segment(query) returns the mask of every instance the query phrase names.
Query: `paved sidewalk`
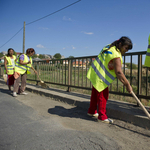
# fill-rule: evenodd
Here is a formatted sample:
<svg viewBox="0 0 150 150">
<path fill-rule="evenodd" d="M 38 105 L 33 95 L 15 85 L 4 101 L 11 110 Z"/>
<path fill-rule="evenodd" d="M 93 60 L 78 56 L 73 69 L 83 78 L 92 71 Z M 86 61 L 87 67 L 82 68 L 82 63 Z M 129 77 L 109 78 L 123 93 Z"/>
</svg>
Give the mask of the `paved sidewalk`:
<svg viewBox="0 0 150 150">
<path fill-rule="evenodd" d="M 143 111 L 140 107 L 136 107 L 136 105 L 124 102 L 118 101 L 108 100 L 107 105 L 107 113 L 108 117 L 125 121 L 144 128 L 150 129 L 150 121 L 147 117 Z M 44 89 L 39 86 L 28 84 L 27 83 L 26 90 L 30 92 L 31 92 L 48 97 L 49 97 L 55 100 L 64 102 L 81 108 L 85 110 L 86 111 L 88 110 L 90 101 L 90 97 L 91 96 L 82 94 L 71 92 L 67 92 L 63 90 L 59 89 L 50 88 L 46 89 Z M 0 82 L 5 84 L 5 83 L 2 78 L 1 80 L 0 78 Z M 148 108 L 147 109 L 148 111 Z"/>
</svg>

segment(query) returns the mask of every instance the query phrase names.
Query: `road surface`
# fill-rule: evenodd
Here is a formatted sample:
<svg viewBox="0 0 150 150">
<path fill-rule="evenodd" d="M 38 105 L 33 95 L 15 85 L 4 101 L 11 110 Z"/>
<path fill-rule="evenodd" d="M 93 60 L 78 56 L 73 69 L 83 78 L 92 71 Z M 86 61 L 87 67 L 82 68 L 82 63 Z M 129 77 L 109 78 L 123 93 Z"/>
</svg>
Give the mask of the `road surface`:
<svg viewBox="0 0 150 150">
<path fill-rule="evenodd" d="M 6 85 L 0 83 L 0 150 L 135 150 L 148 150 L 150 147 L 150 131 L 133 125 L 119 120 L 115 120 L 113 125 L 97 122 L 97 119 L 87 116 L 87 111 L 58 101 L 28 92 L 28 96 L 20 95 L 16 98 L 12 97 L 12 93 L 8 92 Z"/>
</svg>

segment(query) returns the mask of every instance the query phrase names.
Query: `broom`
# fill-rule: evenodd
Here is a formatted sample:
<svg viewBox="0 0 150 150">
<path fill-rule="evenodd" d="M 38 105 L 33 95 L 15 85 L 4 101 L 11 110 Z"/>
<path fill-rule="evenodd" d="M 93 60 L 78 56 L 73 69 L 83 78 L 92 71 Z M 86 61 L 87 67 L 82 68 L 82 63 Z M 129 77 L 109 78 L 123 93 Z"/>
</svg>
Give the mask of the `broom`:
<svg viewBox="0 0 150 150">
<path fill-rule="evenodd" d="M 137 97 L 133 91 L 131 91 L 131 93 L 135 99 L 136 99 L 138 103 L 142 108 L 145 113 L 150 120 L 150 115 L 143 105 Z"/>
<path fill-rule="evenodd" d="M 38 74 L 37 73 L 38 78 L 40 81 L 40 85 L 44 88 L 48 88 L 48 86 L 44 83 L 45 82 L 41 80 Z M 32 69 L 35 71 L 36 71 L 34 68 Z"/>
</svg>

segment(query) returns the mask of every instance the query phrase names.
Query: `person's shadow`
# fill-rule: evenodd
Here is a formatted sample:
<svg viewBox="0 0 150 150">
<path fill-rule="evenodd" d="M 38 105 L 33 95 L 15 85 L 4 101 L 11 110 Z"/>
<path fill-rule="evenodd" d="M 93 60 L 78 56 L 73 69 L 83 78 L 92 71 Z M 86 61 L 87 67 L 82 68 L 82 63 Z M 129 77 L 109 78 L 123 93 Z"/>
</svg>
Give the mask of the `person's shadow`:
<svg viewBox="0 0 150 150">
<path fill-rule="evenodd" d="M 4 89 L 0 88 L 0 92 L 7 94 L 12 96 L 13 91 L 9 91 L 8 89 Z"/>
<path fill-rule="evenodd" d="M 61 106 L 56 106 L 53 108 L 48 109 L 48 113 L 57 115 L 63 117 L 77 118 L 93 121 L 97 121 L 97 118 L 93 117 L 87 115 L 87 111 L 85 111 L 85 110 L 78 107 L 70 108 L 72 109 L 67 109 Z"/>
<path fill-rule="evenodd" d="M 78 107 L 70 108 L 72 109 L 67 109 L 61 106 L 55 106 L 54 108 L 50 108 L 48 109 L 48 113 L 57 115 L 63 117 L 77 118 L 84 119 L 90 121 L 98 122 L 96 117 L 92 117 L 87 115 L 87 111 L 84 110 L 86 109 L 82 109 Z M 127 128 L 119 124 L 113 123 L 114 124 L 110 124 L 111 127 L 111 125 L 115 126 L 114 125 L 125 130 L 128 130 L 134 133 L 140 134 L 147 137 L 150 137 L 150 135 L 136 131 L 129 128 Z"/>
</svg>

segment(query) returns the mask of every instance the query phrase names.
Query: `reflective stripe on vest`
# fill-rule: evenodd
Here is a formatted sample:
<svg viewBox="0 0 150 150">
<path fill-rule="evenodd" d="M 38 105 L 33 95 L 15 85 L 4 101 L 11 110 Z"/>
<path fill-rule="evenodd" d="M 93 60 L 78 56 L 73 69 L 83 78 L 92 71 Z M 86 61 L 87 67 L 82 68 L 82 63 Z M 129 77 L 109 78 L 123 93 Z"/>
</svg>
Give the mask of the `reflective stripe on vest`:
<svg viewBox="0 0 150 150">
<path fill-rule="evenodd" d="M 11 58 L 6 56 L 5 57 L 7 61 L 7 66 L 6 64 L 8 72 L 7 73 L 9 75 L 14 74 L 14 68 L 12 64 Z M 14 56 L 13 54 L 13 58 L 15 61 L 16 57 L 15 54 Z M 6 73 L 6 70 L 5 68 L 4 73 Z M 16 62 L 14 62 L 14 63 L 15 63 Z"/>
<path fill-rule="evenodd" d="M 111 74 L 110 74 L 102 63 L 100 59 L 97 57 L 96 60 L 100 66 L 104 71 L 109 78 L 113 80 L 116 78 Z M 106 80 L 98 70 L 94 64 L 93 62 L 92 65 L 91 65 L 94 70 L 100 79 L 103 79 L 101 80 L 109 86 L 110 84 L 110 82 Z"/>
<path fill-rule="evenodd" d="M 147 52 L 146 55 L 149 56 L 150 56 L 150 52 Z"/>
<path fill-rule="evenodd" d="M 107 81 L 101 74 L 97 69 L 93 63 L 91 64 L 93 65 L 91 65 L 94 70 L 98 76 L 100 79 L 101 77 L 101 80 L 109 86 L 110 84 L 111 83 Z"/>
<path fill-rule="evenodd" d="M 22 65 L 21 66 L 19 62 L 20 60 L 19 61 L 20 56 L 17 60 L 15 67 L 15 72 L 17 72 L 21 74 L 24 74 L 27 70 L 27 74 L 29 74 L 29 71 L 32 65 L 32 58 L 29 58 L 31 62 L 31 64 Z M 26 54 L 22 54 L 24 55 L 24 61 L 22 62 L 27 63 L 29 61 L 27 55 Z"/>
<path fill-rule="evenodd" d="M 7 67 L 13 67 L 13 65 L 7 65 Z"/>
<path fill-rule="evenodd" d="M 20 66 L 16 65 L 15 66 L 24 70 L 28 70 Z"/>
<path fill-rule="evenodd" d="M 150 48 L 150 45 L 148 45 L 148 48 Z"/>
<path fill-rule="evenodd" d="M 102 63 L 100 59 L 97 57 L 96 60 L 99 64 L 106 74 L 108 76 L 113 80 L 116 78 L 111 74 L 110 74 Z"/>
</svg>

